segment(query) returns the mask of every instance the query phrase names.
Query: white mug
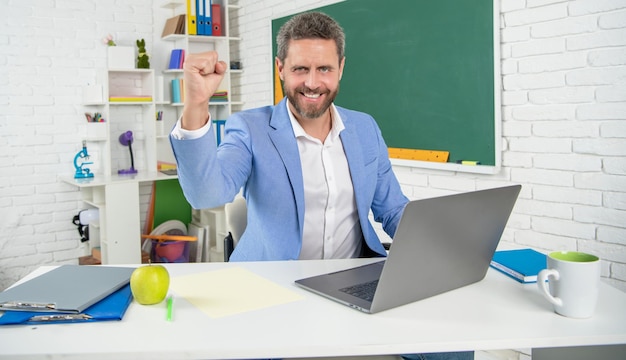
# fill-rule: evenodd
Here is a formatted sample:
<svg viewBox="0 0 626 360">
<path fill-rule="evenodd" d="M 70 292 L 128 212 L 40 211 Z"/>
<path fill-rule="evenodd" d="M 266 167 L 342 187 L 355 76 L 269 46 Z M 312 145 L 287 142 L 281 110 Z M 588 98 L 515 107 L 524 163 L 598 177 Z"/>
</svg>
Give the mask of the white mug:
<svg viewBox="0 0 626 360">
<path fill-rule="evenodd" d="M 597 256 L 580 252 L 566 251 L 557 251 L 547 255 L 547 269 L 541 270 L 538 275 L 537 282 L 540 291 L 549 302 L 553 304 L 555 312 L 566 317 L 579 318 L 589 318 L 594 314 L 598 298 L 600 281 L 600 260 Z"/>
</svg>

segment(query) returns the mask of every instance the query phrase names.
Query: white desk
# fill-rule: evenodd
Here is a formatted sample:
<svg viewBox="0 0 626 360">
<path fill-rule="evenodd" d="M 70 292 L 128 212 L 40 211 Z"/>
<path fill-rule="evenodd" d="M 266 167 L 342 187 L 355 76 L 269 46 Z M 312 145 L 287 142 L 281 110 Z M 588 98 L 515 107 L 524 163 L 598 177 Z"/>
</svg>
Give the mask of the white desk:
<svg viewBox="0 0 626 360">
<path fill-rule="evenodd" d="M 218 269 L 230 266 L 242 267 L 304 296 L 303 300 L 217 319 L 209 318 L 182 298 L 177 299 L 173 322 L 166 322 L 164 305 L 142 306 L 133 301 L 122 321 L 81 324 L 0 327 L 0 358 L 127 359 L 209 359 L 331 356 L 525 348 L 563 347 L 591 345 L 626 344 L 626 294 L 605 284 L 602 285 L 598 312 L 591 320 L 574 320 L 554 314 L 549 303 L 540 297 L 535 284 L 522 285 L 493 270 L 481 282 L 434 297 L 373 315 L 368 315 L 312 294 L 293 285 L 295 279 L 344 268 L 372 260 L 344 260 L 231 263 L 169 264 L 168 268 L 172 277 Z"/>
</svg>

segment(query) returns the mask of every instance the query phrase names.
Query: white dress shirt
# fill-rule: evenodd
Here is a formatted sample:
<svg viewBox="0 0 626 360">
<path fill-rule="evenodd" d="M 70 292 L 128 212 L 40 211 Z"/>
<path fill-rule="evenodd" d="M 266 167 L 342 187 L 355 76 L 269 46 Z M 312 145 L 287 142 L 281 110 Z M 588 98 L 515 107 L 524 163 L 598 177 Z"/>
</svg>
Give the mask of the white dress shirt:
<svg viewBox="0 0 626 360">
<path fill-rule="evenodd" d="M 194 130 L 187 130 L 182 128 L 181 125 L 182 115 L 180 116 L 171 132 L 171 136 L 178 140 L 191 140 L 199 138 L 205 135 L 209 130 L 212 123 L 211 117 L 209 113 L 209 118 L 206 124 L 202 127 L 198 129 Z"/>
<path fill-rule="evenodd" d="M 339 136 L 344 127 L 343 123 L 335 107 L 331 105 L 332 123 L 331 130 L 323 143 L 318 139 L 306 134 L 288 107 L 287 108 L 299 149 L 304 186 L 305 210 L 302 246 L 299 259 L 309 259 L 353 258 L 361 255 L 362 233 L 358 217 L 353 187 L 347 161 L 342 142 Z"/>
</svg>

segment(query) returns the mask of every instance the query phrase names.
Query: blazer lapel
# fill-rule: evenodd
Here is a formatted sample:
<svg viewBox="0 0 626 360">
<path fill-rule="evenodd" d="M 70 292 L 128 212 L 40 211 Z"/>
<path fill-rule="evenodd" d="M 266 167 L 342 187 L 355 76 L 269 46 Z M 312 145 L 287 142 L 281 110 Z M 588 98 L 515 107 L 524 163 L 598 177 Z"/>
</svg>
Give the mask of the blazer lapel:
<svg viewBox="0 0 626 360">
<path fill-rule="evenodd" d="M 356 189 L 362 189 L 364 185 L 364 168 L 363 153 L 354 122 L 349 118 L 345 112 L 339 112 L 345 127 L 340 135 L 347 160 L 355 192 L 355 197 L 357 204 L 357 208 L 361 209 L 360 204 L 362 202 L 361 193 Z"/>
<path fill-rule="evenodd" d="M 299 151 L 290 121 L 286 108 L 285 98 L 280 103 L 275 106 L 270 121 L 270 126 L 275 130 L 269 132 L 269 136 L 283 162 L 288 175 L 298 214 L 300 232 L 302 232 L 304 222 L 304 198 L 303 183 Z"/>
</svg>

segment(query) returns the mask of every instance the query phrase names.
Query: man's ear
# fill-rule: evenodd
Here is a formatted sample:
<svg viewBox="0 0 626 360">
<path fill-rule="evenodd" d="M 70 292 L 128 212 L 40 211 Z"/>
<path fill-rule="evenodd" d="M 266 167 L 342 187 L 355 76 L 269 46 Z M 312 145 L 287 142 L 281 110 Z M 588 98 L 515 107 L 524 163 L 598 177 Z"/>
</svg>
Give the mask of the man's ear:
<svg viewBox="0 0 626 360">
<path fill-rule="evenodd" d="M 275 59 L 276 70 L 277 68 L 281 81 L 284 81 L 283 74 L 283 70 L 284 66 L 283 64 L 277 56 Z"/>
</svg>

